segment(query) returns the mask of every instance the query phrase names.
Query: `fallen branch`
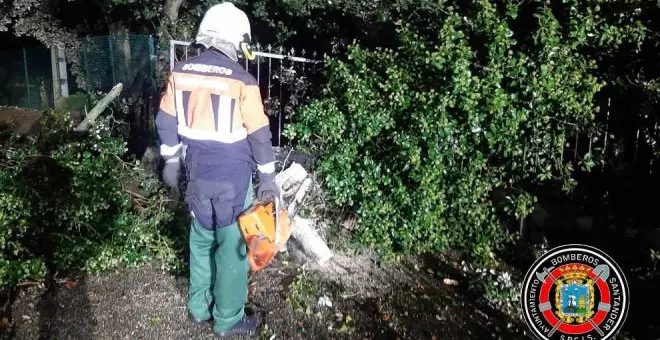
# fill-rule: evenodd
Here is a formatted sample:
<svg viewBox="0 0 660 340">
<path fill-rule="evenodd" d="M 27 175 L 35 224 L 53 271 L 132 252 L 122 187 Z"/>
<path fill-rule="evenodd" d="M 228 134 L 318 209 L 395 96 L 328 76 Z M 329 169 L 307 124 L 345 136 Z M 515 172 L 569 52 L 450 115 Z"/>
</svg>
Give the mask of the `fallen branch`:
<svg viewBox="0 0 660 340">
<path fill-rule="evenodd" d="M 90 127 L 95 121 L 98 117 L 107 107 L 111 102 L 119 96 L 123 88 L 123 84 L 119 83 L 113 87 L 94 107 L 85 117 L 83 121 L 73 130 L 76 132 L 84 132 L 88 131 Z"/>
<path fill-rule="evenodd" d="M 312 220 L 301 218 L 296 216 L 294 219 L 294 225 L 292 233 L 292 237 L 300 244 L 304 253 L 310 258 L 316 261 L 320 266 L 324 266 L 332 257 L 333 253 L 315 229 L 315 225 Z M 293 197 L 287 209 L 291 217 L 299 208 L 302 201 L 310 189 L 313 183 L 312 179 L 300 164 L 294 162 L 291 166 L 277 175 L 275 179 L 276 184 L 281 192 Z"/>
<path fill-rule="evenodd" d="M 133 198 L 139 199 L 145 201 L 149 201 L 149 198 L 143 196 L 129 189 L 122 185 L 122 188 L 124 192 L 128 193 L 133 196 L 135 197 Z"/>
<path fill-rule="evenodd" d="M 41 280 L 39 281 L 26 281 L 20 282 L 15 285 L 16 288 L 22 288 L 26 287 L 39 285 L 43 283 L 45 281 Z"/>
<path fill-rule="evenodd" d="M 29 287 L 42 285 L 46 283 L 46 279 L 39 279 L 41 280 L 30 281 L 26 281 L 18 282 L 15 286 L 15 288 L 27 288 Z M 75 286 L 75 280 L 68 278 L 55 278 L 54 277 L 53 282 L 57 284 L 67 284 L 71 285 L 73 283 Z"/>
</svg>

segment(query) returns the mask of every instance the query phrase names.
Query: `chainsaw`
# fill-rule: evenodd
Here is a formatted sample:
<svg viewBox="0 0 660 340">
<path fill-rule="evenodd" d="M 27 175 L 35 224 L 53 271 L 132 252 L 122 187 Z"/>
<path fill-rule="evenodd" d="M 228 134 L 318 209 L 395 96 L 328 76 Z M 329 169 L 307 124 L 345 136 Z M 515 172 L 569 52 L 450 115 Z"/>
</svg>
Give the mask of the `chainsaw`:
<svg viewBox="0 0 660 340">
<path fill-rule="evenodd" d="M 277 199 L 273 201 L 255 203 L 252 207 L 238 216 L 238 224 L 247 248 L 247 258 L 252 272 L 258 271 L 268 266 L 276 255 L 282 249 L 292 234 L 295 224 L 293 220 L 299 209 L 295 209 L 290 215 L 286 208 L 280 207 L 280 200 Z"/>
</svg>

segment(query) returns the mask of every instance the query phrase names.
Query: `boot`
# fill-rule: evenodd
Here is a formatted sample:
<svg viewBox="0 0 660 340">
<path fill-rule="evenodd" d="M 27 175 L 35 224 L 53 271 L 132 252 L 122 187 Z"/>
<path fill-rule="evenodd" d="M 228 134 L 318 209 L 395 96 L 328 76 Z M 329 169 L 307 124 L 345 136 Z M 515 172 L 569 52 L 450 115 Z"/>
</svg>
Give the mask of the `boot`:
<svg viewBox="0 0 660 340">
<path fill-rule="evenodd" d="M 257 329 L 261 323 L 261 320 L 259 316 L 255 314 L 251 315 L 246 315 L 234 325 L 231 329 L 220 332 L 214 332 L 216 339 L 223 339 L 234 336 L 241 335 L 251 335 L 255 334 Z"/>
<path fill-rule="evenodd" d="M 210 323 L 212 320 L 213 319 L 208 319 L 206 320 L 200 319 L 196 317 L 191 314 L 190 313 L 190 318 L 192 323 L 196 325 L 201 325 Z"/>
</svg>

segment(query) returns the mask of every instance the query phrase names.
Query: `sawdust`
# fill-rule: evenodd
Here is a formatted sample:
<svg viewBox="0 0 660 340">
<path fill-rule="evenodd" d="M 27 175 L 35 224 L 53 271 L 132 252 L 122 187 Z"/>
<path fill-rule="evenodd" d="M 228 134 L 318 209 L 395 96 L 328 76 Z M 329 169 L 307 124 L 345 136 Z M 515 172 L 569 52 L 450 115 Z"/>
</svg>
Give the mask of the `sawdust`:
<svg viewBox="0 0 660 340">
<path fill-rule="evenodd" d="M 316 263 L 307 260 L 307 264 L 310 269 L 319 272 L 323 279 L 339 283 L 344 289 L 360 296 L 369 297 L 382 295 L 395 286 L 411 279 L 408 274 L 401 271 L 397 266 L 389 264 L 378 266 L 376 262 L 377 258 L 373 253 L 353 254 L 343 251 L 335 251 L 332 259 L 326 265 L 321 266 Z"/>
<path fill-rule="evenodd" d="M 331 302 L 335 313 L 351 316 L 356 322 L 355 337 L 348 338 L 364 338 L 368 335 L 377 338 L 395 339 L 399 337 L 415 339 L 436 337 L 446 339 L 480 339 L 485 338 L 528 339 L 525 328 L 520 319 L 505 314 L 481 303 L 467 292 L 466 282 L 454 265 L 447 264 L 446 259 L 439 257 L 407 257 L 399 263 L 379 263 L 376 254 L 372 252 L 355 253 L 344 250 L 334 250 L 334 257 L 324 267 L 310 261 L 304 264 L 305 271 L 314 273 L 321 281 L 334 288 L 329 294 L 327 290 L 321 291 L 310 300 Z M 298 250 L 294 240 L 288 250 L 293 262 L 306 261 L 305 255 Z"/>
</svg>

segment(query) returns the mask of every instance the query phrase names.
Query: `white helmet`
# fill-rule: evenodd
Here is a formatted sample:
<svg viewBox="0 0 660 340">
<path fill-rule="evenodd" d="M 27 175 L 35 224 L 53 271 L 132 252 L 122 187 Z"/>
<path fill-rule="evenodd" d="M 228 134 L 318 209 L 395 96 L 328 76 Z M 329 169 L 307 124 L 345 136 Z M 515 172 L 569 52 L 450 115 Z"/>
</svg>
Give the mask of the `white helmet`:
<svg viewBox="0 0 660 340">
<path fill-rule="evenodd" d="M 250 24 L 247 15 L 233 4 L 229 2 L 225 2 L 220 4 L 212 6 L 205 14 L 200 24 L 196 38 L 196 42 L 203 45 L 207 48 L 214 47 L 226 54 L 234 60 L 237 60 L 236 51 L 242 50 L 248 59 L 254 58 L 250 50 L 249 44 L 251 39 L 251 33 Z"/>
</svg>

